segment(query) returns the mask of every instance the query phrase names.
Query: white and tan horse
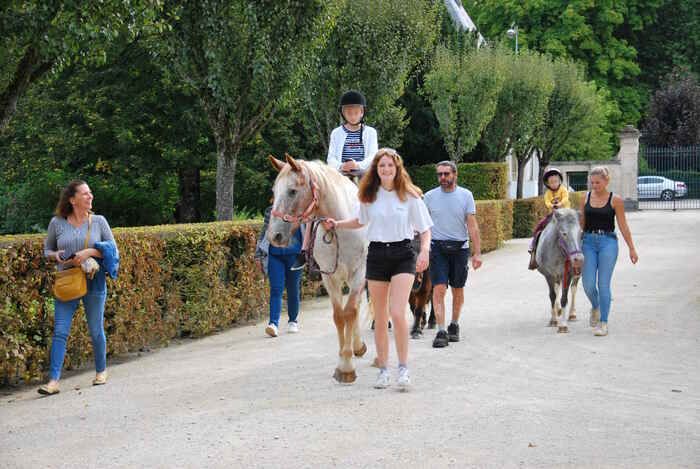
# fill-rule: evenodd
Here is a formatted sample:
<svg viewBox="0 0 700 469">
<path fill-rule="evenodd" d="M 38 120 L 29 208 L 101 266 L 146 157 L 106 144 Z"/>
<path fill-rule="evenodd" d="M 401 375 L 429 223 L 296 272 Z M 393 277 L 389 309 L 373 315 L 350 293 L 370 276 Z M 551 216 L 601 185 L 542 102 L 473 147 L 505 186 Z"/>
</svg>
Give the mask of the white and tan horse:
<svg viewBox="0 0 700 469">
<path fill-rule="evenodd" d="M 279 172 L 273 187 L 274 197 L 273 208 L 267 233 L 268 240 L 274 246 L 287 246 L 295 230 L 300 228 L 300 223 L 316 218 L 329 217 L 339 220 L 352 217 L 358 213 L 359 201 L 357 195 L 357 187 L 347 178 L 334 169 L 318 161 L 297 160 L 286 154 L 286 163 L 269 155 L 270 162 Z M 367 248 L 366 229 L 342 230 L 327 234 L 323 227 L 319 226 L 315 237 L 313 255 L 321 270 L 323 283 L 329 295 L 333 310 L 333 317 L 337 330 L 339 345 L 339 361 L 333 377 L 341 383 L 352 383 L 357 379 L 352 355 L 362 357 L 368 350 L 359 333 L 359 305 L 365 285 L 365 275 Z M 348 299 L 343 303 L 343 288 L 346 283 L 349 288 Z"/>
</svg>

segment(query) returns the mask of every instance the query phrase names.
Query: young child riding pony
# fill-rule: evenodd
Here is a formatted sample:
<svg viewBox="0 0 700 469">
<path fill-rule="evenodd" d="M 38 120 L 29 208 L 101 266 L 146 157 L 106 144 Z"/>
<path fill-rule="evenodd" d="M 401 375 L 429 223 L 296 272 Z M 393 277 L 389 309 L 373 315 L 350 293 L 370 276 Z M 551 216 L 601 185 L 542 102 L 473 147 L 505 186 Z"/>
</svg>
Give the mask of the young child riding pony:
<svg viewBox="0 0 700 469">
<path fill-rule="evenodd" d="M 563 174 L 556 168 L 550 168 L 543 174 L 543 182 L 546 188 L 544 195 L 544 200 L 545 206 L 551 211 L 537 225 L 533 233 L 533 237 L 530 244 L 529 251 L 530 255 L 529 270 L 535 270 L 538 266 L 536 260 L 536 249 L 539 236 L 551 219 L 554 210 L 561 208 L 570 208 L 570 203 L 568 195 L 568 190 L 563 185 Z"/>
<path fill-rule="evenodd" d="M 377 132 L 374 128 L 365 124 L 364 120 L 367 104 L 366 99 L 360 91 L 350 90 L 342 94 L 339 102 L 338 111 L 342 119 L 343 123 L 332 131 L 330 138 L 327 160 L 327 164 L 333 167 L 357 183 L 370 166 L 374 157 L 378 150 Z M 302 250 L 290 270 L 300 270 L 305 266 L 307 249 L 311 240 L 311 222 L 306 228 Z"/>
</svg>

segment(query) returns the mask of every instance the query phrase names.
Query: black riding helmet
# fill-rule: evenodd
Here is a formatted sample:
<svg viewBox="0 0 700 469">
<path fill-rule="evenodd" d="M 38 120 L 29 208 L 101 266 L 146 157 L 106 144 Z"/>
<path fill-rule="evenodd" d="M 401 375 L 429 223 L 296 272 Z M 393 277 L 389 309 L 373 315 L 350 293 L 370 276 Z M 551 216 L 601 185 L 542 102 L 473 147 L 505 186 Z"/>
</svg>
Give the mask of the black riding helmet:
<svg viewBox="0 0 700 469">
<path fill-rule="evenodd" d="M 339 101 L 338 111 L 343 119 L 345 119 L 342 113 L 342 107 L 349 105 L 359 105 L 363 106 L 365 113 L 367 105 L 366 100 L 363 94 L 358 91 L 352 90 L 344 92 Z M 364 120 L 364 112 L 361 121 L 362 123 Z"/>
<path fill-rule="evenodd" d="M 543 179 L 542 179 L 545 186 L 548 187 L 547 182 L 548 178 L 552 175 L 558 175 L 560 179 L 561 183 L 563 183 L 564 179 L 563 175 L 559 169 L 555 168 L 549 168 L 543 175 Z"/>
<path fill-rule="evenodd" d="M 343 106 L 352 105 L 361 105 L 363 108 L 363 114 L 360 120 L 361 129 L 360 138 L 360 143 L 363 144 L 362 138 L 362 134 L 364 125 L 364 121 L 367 105 L 366 100 L 364 96 L 361 92 L 354 90 L 349 90 L 342 94 L 339 102 L 338 111 L 342 118 L 345 123 L 346 121 L 342 111 Z"/>
</svg>

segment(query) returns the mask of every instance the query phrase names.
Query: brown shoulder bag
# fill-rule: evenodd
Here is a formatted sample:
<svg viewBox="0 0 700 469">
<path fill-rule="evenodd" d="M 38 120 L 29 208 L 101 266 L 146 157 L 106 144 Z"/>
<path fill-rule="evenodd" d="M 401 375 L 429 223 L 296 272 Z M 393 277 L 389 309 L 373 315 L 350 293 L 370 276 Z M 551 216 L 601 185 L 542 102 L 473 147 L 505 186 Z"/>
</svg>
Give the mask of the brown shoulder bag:
<svg viewBox="0 0 700 469">
<path fill-rule="evenodd" d="M 55 298 L 63 302 L 71 301 L 82 297 L 87 294 L 87 281 L 85 271 L 79 266 L 56 272 L 54 275 L 54 282 L 52 291 Z M 90 236 L 91 226 L 91 214 L 88 217 L 88 230 L 84 245 L 87 250 Z"/>
</svg>

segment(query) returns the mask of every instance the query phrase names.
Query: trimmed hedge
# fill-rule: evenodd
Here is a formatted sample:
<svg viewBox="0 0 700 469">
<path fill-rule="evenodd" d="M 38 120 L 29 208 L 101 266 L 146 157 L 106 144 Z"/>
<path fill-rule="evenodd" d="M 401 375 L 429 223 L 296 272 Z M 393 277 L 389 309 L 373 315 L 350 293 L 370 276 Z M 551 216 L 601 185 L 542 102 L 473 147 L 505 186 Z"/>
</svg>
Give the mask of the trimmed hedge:
<svg viewBox="0 0 700 469">
<path fill-rule="evenodd" d="M 122 258 L 119 277 L 116 281 L 108 280 L 108 296 L 105 313 L 105 327 L 108 338 L 108 354 L 122 353 L 151 345 L 165 344 L 172 338 L 202 336 L 267 314 L 268 291 L 253 259 L 256 237 L 260 227 L 260 222 L 227 222 L 207 224 L 115 229 L 114 233 Z M 20 377 L 26 381 L 39 378 L 48 366 L 50 341 L 53 325 L 53 301 L 50 294 L 53 268 L 43 257 L 43 235 L 1 237 L 0 240 L 0 324 L 0 383 L 14 382 Z M 81 307 L 76 315 L 68 345 L 65 368 L 74 368 L 92 359 L 92 347 Z"/>
<path fill-rule="evenodd" d="M 473 193 L 475 200 L 498 200 L 507 198 L 508 176 L 508 165 L 504 163 L 458 163 L 458 184 L 469 189 Z M 413 182 L 425 192 L 438 186 L 436 175 L 436 169 L 434 164 L 426 165 L 407 168 Z"/>
<path fill-rule="evenodd" d="M 511 238 L 513 214 L 513 205 L 511 200 L 490 200 L 488 201 L 477 201 L 477 219 L 479 224 L 481 241 L 481 248 L 482 252 L 487 252 L 492 251 L 501 247 L 504 241 Z"/>
</svg>

